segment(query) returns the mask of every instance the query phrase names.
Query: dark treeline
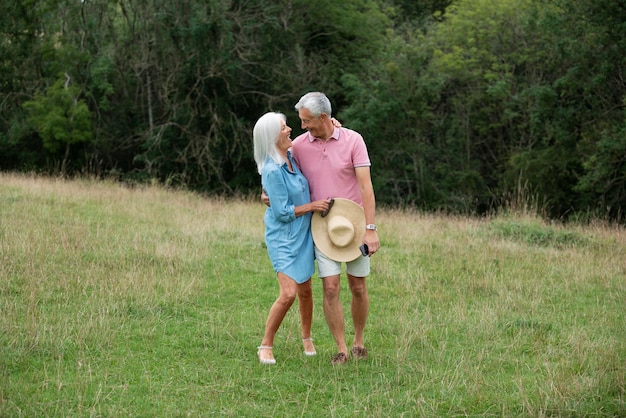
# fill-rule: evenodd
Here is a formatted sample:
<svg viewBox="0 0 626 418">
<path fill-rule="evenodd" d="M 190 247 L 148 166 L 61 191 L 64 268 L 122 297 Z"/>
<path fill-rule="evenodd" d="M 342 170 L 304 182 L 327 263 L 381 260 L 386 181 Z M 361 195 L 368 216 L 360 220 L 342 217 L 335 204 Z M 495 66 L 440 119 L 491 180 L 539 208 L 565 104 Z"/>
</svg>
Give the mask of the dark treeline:
<svg viewBox="0 0 626 418">
<path fill-rule="evenodd" d="M 322 90 L 333 100 L 334 114 L 345 126 L 361 131 L 370 149 L 377 200 L 380 204 L 474 214 L 508 206 L 531 205 L 554 219 L 609 218 L 623 223 L 626 192 L 626 1 L 622 0 L 285 0 L 25 0 L 0 4 L 0 169 L 68 175 L 86 175 L 132 182 L 158 181 L 211 194 L 232 195 L 258 191 L 259 183 L 252 156 L 251 129 L 258 116 L 269 110 L 285 112 L 295 133 L 301 132 L 293 105 L 304 92 Z"/>
</svg>

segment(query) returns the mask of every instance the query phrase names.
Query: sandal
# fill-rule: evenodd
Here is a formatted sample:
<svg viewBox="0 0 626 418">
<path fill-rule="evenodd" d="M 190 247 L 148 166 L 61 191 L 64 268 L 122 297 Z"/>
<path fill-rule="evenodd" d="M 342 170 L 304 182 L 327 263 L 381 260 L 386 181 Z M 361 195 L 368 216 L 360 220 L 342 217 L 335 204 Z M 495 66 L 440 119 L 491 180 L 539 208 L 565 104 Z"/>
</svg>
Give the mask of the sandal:
<svg viewBox="0 0 626 418">
<path fill-rule="evenodd" d="M 346 353 L 340 352 L 333 357 L 331 361 L 331 365 L 335 365 L 342 364 L 346 363 L 348 361 L 348 357 Z"/>
<path fill-rule="evenodd" d="M 272 350 L 273 346 L 266 346 L 262 345 L 258 347 L 258 351 L 257 353 L 259 360 L 261 364 L 273 365 L 276 364 L 276 360 L 273 358 L 262 358 L 261 355 L 261 351 L 264 350 Z"/>
<path fill-rule="evenodd" d="M 368 353 L 366 348 L 364 347 L 358 347 L 356 346 L 352 348 L 352 354 L 353 358 L 359 360 L 363 360 L 367 359 Z"/>
<path fill-rule="evenodd" d="M 317 354 L 315 350 L 315 348 L 313 348 L 313 351 L 307 351 L 305 347 L 304 354 L 307 356 L 314 356 Z M 311 341 L 312 343 L 313 339 L 311 338 L 302 338 L 303 343 L 306 341 Z"/>
</svg>

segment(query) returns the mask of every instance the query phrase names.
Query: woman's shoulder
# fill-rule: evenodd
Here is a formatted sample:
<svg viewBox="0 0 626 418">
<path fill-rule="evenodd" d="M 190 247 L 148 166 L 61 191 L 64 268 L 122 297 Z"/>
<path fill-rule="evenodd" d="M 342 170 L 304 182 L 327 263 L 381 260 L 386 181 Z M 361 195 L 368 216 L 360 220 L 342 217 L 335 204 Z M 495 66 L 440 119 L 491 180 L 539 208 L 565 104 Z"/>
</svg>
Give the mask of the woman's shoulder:
<svg viewBox="0 0 626 418">
<path fill-rule="evenodd" d="M 273 160 L 273 159 L 269 158 L 265 161 L 265 163 L 263 167 L 263 174 L 275 172 L 280 170 L 282 165 L 277 163 Z"/>
</svg>

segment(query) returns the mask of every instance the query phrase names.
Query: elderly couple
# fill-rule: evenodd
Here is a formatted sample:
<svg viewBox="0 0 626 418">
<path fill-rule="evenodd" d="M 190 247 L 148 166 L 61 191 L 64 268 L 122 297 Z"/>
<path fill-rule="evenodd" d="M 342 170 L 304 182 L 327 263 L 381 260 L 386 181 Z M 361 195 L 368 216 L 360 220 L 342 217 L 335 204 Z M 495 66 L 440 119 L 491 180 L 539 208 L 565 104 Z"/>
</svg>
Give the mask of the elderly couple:
<svg viewBox="0 0 626 418">
<path fill-rule="evenodd" d="M 370 161 L 363 138 L 356 132 L 342 127 L 332 116 L 331 102 L 322 92 L 311 92 L 303 96 L 295 106 L 305 132 L 292 141 L 290 137 L 291 130 L 283 114 L 271 112 L 264 115 L 257 121 L 253 131 L 255 160 L 262 179 L 262 199 L 267 206 L 264 218 L 266 242 L 269 254 L 280 288 L 279 296 L 270 309 L 262 342 L 258 349 L 258 357 L 261 364 L 275 364 L 273 341 L 280 324 L 297 296 L 302 324 L 302 338 L 305 355 L 311 356 L 316 354 L 311 335 L 313 304 L 311 277 L 315 270 L 313 259 L 317 259 L 319 276 L 323 282 L 323 308 L 326 321 L 337 345 L 337 351 L 330 364 L 342 364 L 348 361 L 350 353 L 345 341 L 343 308 L 340 299 L 340 278 L 342 261 L 346 263 L 346 270 L 352 297 L 351 309 L 354 326 L 354 338 L 351 354 L 356 359 L 366 359 L 367 353 L 363 338 L 369 307 L 366 279 L 370 269 L 369 257 L 380 248 L 375 222 L 375 199 L 370 173 Z"/>
</svg>

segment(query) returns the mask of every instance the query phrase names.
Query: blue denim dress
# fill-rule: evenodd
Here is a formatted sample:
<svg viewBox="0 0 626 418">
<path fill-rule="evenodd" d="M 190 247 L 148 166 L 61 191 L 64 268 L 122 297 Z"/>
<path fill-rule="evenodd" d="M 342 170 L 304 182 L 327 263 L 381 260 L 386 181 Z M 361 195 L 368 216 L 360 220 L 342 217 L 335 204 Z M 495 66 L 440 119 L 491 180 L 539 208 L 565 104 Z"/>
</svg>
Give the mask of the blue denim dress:
<svg viewBox="0 0 626 418">
<path fill-rule="evenodd" d="M 262 171 L 262 185 L 270 200 L 270 205 L 267 209 L 264 217 L 265 229 L 265 239 L 270 259 L 276 273 L 281 272 L 298 283 L 305 283 L 314 274 L 314 247 L 310 229 L 311 221 L 311 212 L 298 217 L 295 216 L 295 207 L 310 202 L 310 192 L 307 180 L 297 166 L 289 151 L 288 156 L 294 171 L 290 171 L 286 163 L 279 165 L 268 158 Z"/>
</svg>

